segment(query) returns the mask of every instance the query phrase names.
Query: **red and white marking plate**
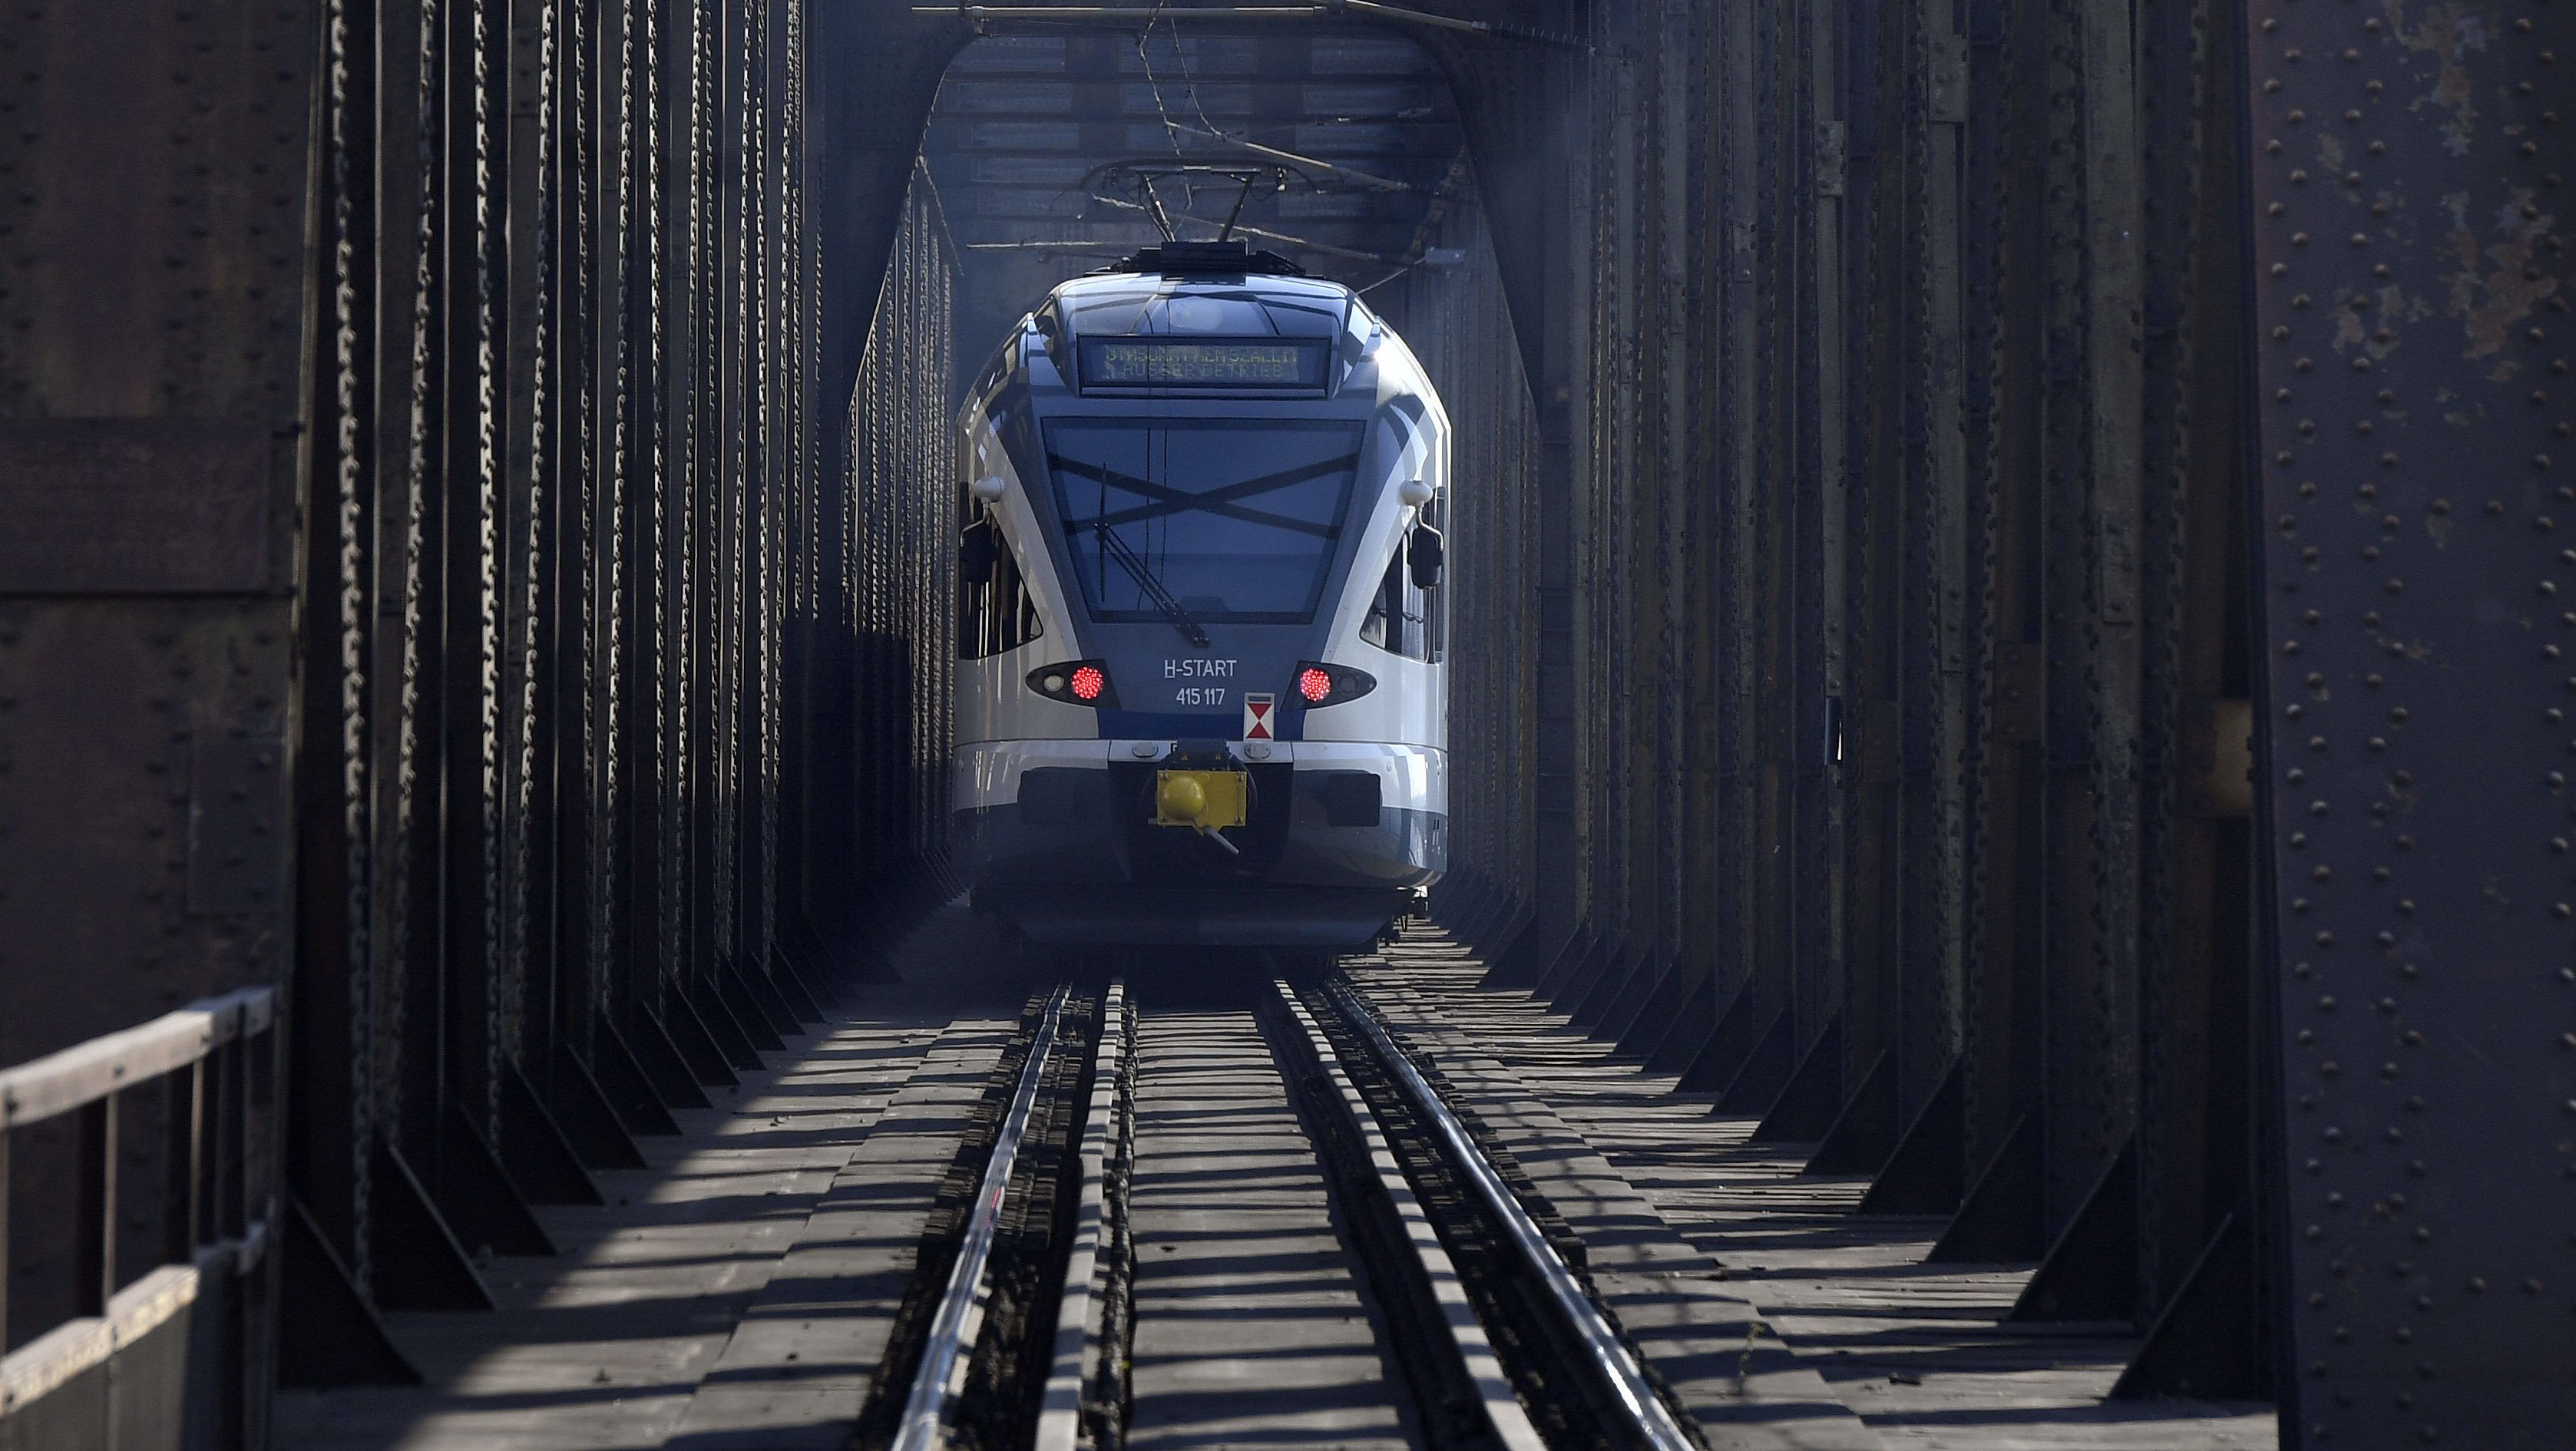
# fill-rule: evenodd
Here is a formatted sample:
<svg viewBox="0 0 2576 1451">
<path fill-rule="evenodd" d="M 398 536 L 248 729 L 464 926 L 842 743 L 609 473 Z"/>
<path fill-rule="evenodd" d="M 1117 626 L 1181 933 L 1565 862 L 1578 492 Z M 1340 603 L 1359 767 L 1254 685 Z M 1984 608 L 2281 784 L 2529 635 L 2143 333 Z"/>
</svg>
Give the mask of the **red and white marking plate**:
<svg viewBox="0 0 2576 1451">
<path fill-rule="evenodd" d="M 1275 695 L 1267 693 L 1247 693 L 1244 698 L 1244 725 L 1242 738 L 1246 741 L 1271 741 L 1275 739 Z"/>
</svg>

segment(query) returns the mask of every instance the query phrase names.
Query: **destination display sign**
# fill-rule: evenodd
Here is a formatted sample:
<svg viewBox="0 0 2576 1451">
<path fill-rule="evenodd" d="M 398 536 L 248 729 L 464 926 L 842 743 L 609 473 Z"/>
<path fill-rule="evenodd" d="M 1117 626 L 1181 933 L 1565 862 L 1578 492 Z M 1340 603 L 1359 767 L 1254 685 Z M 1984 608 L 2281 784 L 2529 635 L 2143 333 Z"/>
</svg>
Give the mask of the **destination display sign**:
<svg viewBox="0 0 2576 1451">
<path fill-rule="evenodd" d="M 1082 350 L 1083 387 L 1323 388 L 1327 345 L 1321 341 L 1188 341 L 1154 338 L 1085 340 Z"/>
</svg>

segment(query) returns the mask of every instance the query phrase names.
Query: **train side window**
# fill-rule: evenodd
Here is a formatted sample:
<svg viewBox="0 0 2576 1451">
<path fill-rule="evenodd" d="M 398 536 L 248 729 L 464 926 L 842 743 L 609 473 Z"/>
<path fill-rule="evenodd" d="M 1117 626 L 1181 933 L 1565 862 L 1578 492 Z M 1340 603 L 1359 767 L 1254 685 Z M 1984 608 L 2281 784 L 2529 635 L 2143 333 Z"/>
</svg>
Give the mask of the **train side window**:
<svg viewBox="0 0 2576 1451">
<path fill-rule="evenodd" d="M 1390 627 L 1402 617 L 1403 554 L 1400 547 L 1393 556 L 1373 596 L 1359 632 L 1362 641 L 1399 654 L 1400 632 Z"/>
<path fill-rule="evenodd" d="M 1424 590 L 1414 585 L 1408 565 L 1410 534 L 1398 541 L 1359 631 L 1362 640 L 1407 658 L 1437 663 L 1441 657 L 1440 588 Z"/>
<path fill-rule="evenodd" d="M 1011 651 L 1044 633 L 1034 603 L 1008 543 L 993 516 L 981 512 L 960 531 L 958 597 L 959 601 L 958 654 L 961 659 L 980 659 Z"/>
</svg>

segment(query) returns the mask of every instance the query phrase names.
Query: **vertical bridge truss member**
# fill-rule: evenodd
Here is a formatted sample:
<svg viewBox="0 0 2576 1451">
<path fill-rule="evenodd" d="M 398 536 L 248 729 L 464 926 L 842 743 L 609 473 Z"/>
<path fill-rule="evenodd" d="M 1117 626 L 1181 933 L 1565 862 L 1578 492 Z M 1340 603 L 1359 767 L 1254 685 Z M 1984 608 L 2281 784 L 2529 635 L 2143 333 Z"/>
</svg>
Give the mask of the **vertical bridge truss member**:
<svg viewBox="0 0 2576 1451">
<path fill-rule="evenodd" d="M 2469 13 L 2258 2 L 2245 86 L 2252 195 L 2262 537 L 2252 580 L 2263 596 L 2260 814 L 2274 845 L 2263 877 L 2281 1113 L 2267 1168 L 2283 1272 L 2284 1425 L 2300 1444 L 2534 1444 L 2566 1430 L 2576 1405 L 2576 880 L 2569 647 L 2576 647 L 2576 558 L 2554 523 L 2576 514 L 2576 384 L 2564 224 L 2576 151 L 2561 116 L 2575 98 L 2576 12 L 2528 0 Z"/>
</svg>

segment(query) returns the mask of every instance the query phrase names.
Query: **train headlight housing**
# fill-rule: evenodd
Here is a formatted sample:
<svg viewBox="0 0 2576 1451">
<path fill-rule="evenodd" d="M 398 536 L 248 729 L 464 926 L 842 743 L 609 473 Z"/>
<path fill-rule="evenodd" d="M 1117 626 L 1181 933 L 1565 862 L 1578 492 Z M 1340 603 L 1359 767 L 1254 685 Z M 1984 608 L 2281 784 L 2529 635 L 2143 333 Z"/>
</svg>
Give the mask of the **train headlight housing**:
<svg viewBox="0 0 2576 1451">
<path fill-rule="evenodd" d="M 1079 660 L 1044 666 L 1030 673 L 1027 678 L 1028 687 L 1043 696 L 1070 704 L 1103 709 L 1116 708 L 1116 696 L 1104 663 L 1098 660 Z"/>
<path fill-rule="evenodd" d="M 1310 661 L 1299 664 L 1292 679 L 1292 700 L 1310 709 L 1342 704 L 1373 691 L 1378 681 L 1369 673 L 1346 666 Z"/>
</svg>

